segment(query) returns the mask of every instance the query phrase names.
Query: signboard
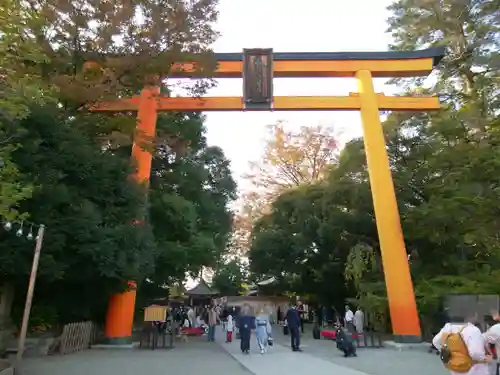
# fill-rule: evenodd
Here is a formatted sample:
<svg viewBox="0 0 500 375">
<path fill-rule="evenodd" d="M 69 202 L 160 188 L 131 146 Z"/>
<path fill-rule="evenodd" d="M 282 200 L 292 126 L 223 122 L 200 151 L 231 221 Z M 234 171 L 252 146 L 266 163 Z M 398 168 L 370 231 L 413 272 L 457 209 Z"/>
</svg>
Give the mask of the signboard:
<svg viewBox="0 0 500 375">
<path fill-rule="evenodd" d="M 162 322 L 166 321 L 166 316 L 168 307 L 164 306 L 149 306 L 144 309 L 144 321 L 147 322 L 159 321 Z"/>
<path fill-rule="evenodd" d="M 254 108 L 270 109 L 273 101 L 273 49 L 245 49 L 243 55 L 244 55 L 243 64 L 243 87 L 245 108 Z"/>
</svg>

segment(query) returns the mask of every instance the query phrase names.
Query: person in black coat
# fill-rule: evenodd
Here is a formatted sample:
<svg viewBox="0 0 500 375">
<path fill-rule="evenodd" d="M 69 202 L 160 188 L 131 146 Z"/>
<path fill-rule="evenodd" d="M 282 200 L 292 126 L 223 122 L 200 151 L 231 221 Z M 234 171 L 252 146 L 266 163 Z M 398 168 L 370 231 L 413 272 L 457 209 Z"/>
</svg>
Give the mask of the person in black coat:
<svg viewBox="0 0 500 375">
<path fill-rule="evenodd" d="M 291 341 L 291 347 L 293 351 L 302 351 L 300 348 L 300 331 L 301 319 L 300 314 L 296 306 L 294 306 L 287 310 L 286 317 L 287 325 L 290 333 Z"/>
<path fill-rule="evenodd" d="M 356 352 L 356 348 L 353 341 L 351 333 L 346 333 L 339 323 L 336 327 L 336 334 L 335 339 L 338 349 L 344 353 L 344 357 L 357 356 Z"/>
<path fill-rule="evenodd" d="M 237 325 L 239 332 L 240 340 L 240 348 L 243 354 L 249 354 L 250 348 L 250 343 L 251 333 L 255 328 L 255 317 L 251 314 L 249 305 L 244 305 L 237 319 Z"/>
</svg>

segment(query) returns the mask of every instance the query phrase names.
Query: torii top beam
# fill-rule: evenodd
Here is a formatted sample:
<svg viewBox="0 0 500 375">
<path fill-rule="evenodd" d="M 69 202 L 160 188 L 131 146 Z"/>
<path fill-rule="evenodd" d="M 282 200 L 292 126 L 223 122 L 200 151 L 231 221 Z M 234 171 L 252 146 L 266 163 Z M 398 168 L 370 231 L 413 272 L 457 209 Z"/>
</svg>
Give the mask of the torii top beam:
<svg viewBox="0 0 500 375">
<path fill-rule="evenodd" d="M 359 52 L 325 52 L 273 53 L 274 78 L 287 77 L 307 78 L 318 77 L 354 77 L 357 71 L 364 70 L 370 70 L 373 77 L 383 78 L 396 77 L 408 77 L 427 76 L 445 55 L 445 47 L 436 47 L 428 49 L 413 51 Z M 209 77 L 218 78 L 241 78 L 243 71 L 243 53 L 215 53 L 215 58 L 218 63 L 217 69 Z M 170 77 L 183 78 L 200 77 L 200 73 L 196 71 L 196 63 L 177 63 L 173 65 Z"/>
</svg>

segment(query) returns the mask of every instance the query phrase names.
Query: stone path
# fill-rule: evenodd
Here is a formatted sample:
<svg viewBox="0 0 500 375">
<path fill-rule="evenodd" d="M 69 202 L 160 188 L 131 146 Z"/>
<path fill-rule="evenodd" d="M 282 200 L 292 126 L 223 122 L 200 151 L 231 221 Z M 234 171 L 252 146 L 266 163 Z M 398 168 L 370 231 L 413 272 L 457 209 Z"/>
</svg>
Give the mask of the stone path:
<svg viewBox="0 0 500 375">
<path fill-rule="evenodd" d="M 222 330 L 218 329 L 216 343 L 209 343 L 203 338 L 192 339 L 187 343 L 178 342 L 173 350 L 132 350 L 128 349 L 114 350 L 91 350 L 69 355 L 38 358 L 26 358 L 21 375 L 180 375 L 202 374 L 207 375 L 269 375 L 273 374 L 304 375 L 311 373 L 345 375 L 450 375 L 444 369 L 437 356 L 418 351 L 399 352 L 392 349 L 359 349 L 357 358 L 344 358 L 331 341 L 323 340 L 313 340 L 310 331 L 302 337 L 304 353 L 293 353 L 289 347 L 289 338 L 276 329 L 274 333 L 275 344 L 264 356 L 258 352 L 254 336 L 251 342 L 252 352 L 248 355 L 244 355 L 240 352 L 238 339 L 230 344 L 225 344 Z"/>
<path fill-rule="evenodd" d="M 249 355 L 242 354 L 239 347 L 239 340 L 230 344 L 222 344 L 223 348 L 234 358 L 255 375 L 285 374 L 288 375 L 304 375 L 313 372 L 319 374 L 354 375 L 366 375 L 366 373 L 334 363 L 330 361 L 311 355 L 306 352 L 298 353 L 293 352 L 288 348 L 279 344 L 273 346 L 266 354 L 262 355 L 258 352 L 255 342 L 251 343 L 252 350 Z"/>
<path fill-rule="evenodd" d="M 310 331 L 306 330 L 305 334 L 301 338 L 304 352 L 313 356 L 330 362 L 339 365 L 371 375 L 397 375 L 401 374 L 408 375 L 449 375 L 440 361 L 438 356 L 417 350 L 399 351 L 387 348 L 361 348 L 357 350 L 358 357 L 354 358 L 344 358 L 341 352 L 337 350 L 333 341 L 313 339 Z M 273 335 L 277 343 L 289 347 L 290 337 L 282 335 L 282 330 L 275 329 Z"/>
<path fill-rule="evenodd" d="M 251 372 L 246 369 L 216 343 L 210 344 L 203 340 L 192 340 L 187 343 L 179 343 L 173 350 L 114 349 L 94 349 L 64 356 L 54 356 L 38 358 L 25 359 L 21 375 L 189 375 L 193 374 L 214 375 L 251 375 Z"/>
</svg>

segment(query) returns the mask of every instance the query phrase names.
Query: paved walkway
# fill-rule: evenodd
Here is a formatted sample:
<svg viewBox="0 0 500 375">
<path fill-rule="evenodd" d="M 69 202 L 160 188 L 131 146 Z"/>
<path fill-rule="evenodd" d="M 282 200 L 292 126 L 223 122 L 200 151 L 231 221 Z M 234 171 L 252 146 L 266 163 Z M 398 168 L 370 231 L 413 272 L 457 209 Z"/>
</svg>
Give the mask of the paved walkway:
<svg viewBox="0 0 500 375">
<path fill-rule="evenodd" d="M 251 375 L 251 372 L 246 369 L 217 344 L 210 344 L 204 341 L 194 339 L 187 343 L 178 343 L 173 350 L 119 349 L 96 349 L 63 356 L 53 356 L 38 358 L 25 359 L 21 375 L 189 375 L 193 374 L 214 375 Z"/>
<path fill-rule="evenodd" d="M 251 353 L 247 355 L 242 354 L 239 347 L 239 340 L 230 344 L 221 345 L 239 362 L 246 368 L 256 375 L 286 374 L 287 375 L 304 375 L 312 372 L 320 374 L 353 375 L 366 375 L 366 373 L 334 363 L 307 353 L 308 352 L 297 353 L 293 352 L 288 348 L 282 345 L 278 344 L 272 347 L 265 355 L 261 355 L 257 350 L 255 341 L 251 343 Z"/>
<path fill-rule="evenodd" d="M 357 358 L 344 358 L 331 341 L 312 339 L 311 333 L 306 332 L 302 339 L 304 352 L 298 353 L 292 352 L 289 347 L 289 336 L 285 336 L 276 328 L 274 334 L 275 344 L 264 356 L 258 352 L 254 336 L 251 342 L 251 352 L 248 356 L 241 353 L 238 339 L 229 345 L 224 342 L 222 329 L 218 329 L 216 343 L 208 343 L 205 338 L 193 338 L 188 343 L 178 342 L 173 350 L 132 350 L 128 349 L 114 350 L 91 350 L 64 356 L 54 356 L 39 358 L 28 358 L 24 362 L 22 375 L 171 375 L 189 375 L 193 374 L 214 375 L 269 375 L 273 374 L 304 375 L 311 373 L 345 375 L 450 375 L 444 369 L 437 356 L 417 351 L 398 352 L 392 349 L 359 349 Z"/>
<path fill-rule="evenodd" d="M 306 333 L 301 336 L 302 345 L 304 352 L 300 355 L 307 354 L 347 368 L 359 371 L 364 374 L 375 375 L 450 375 L 440 361 L 438 356 L 416 350 L 401 351 L 401 352 L 388 348 L 361 348 L 357 350 L 358 357 L 354 358 L 344 358 L 342 353 L 337 350 L 334 342 L 327 340 L 316 340 L 312 338 L 312 332 L 306 329 Z M 286 346 L 288 350 L 290 343 L 290 337 L 282 335 L 282 330 L 278 329 L 274 329 L 273 335 L 277 343 Z M 344 374 L 340 371 L 340 375 Z"/>
</svg>

